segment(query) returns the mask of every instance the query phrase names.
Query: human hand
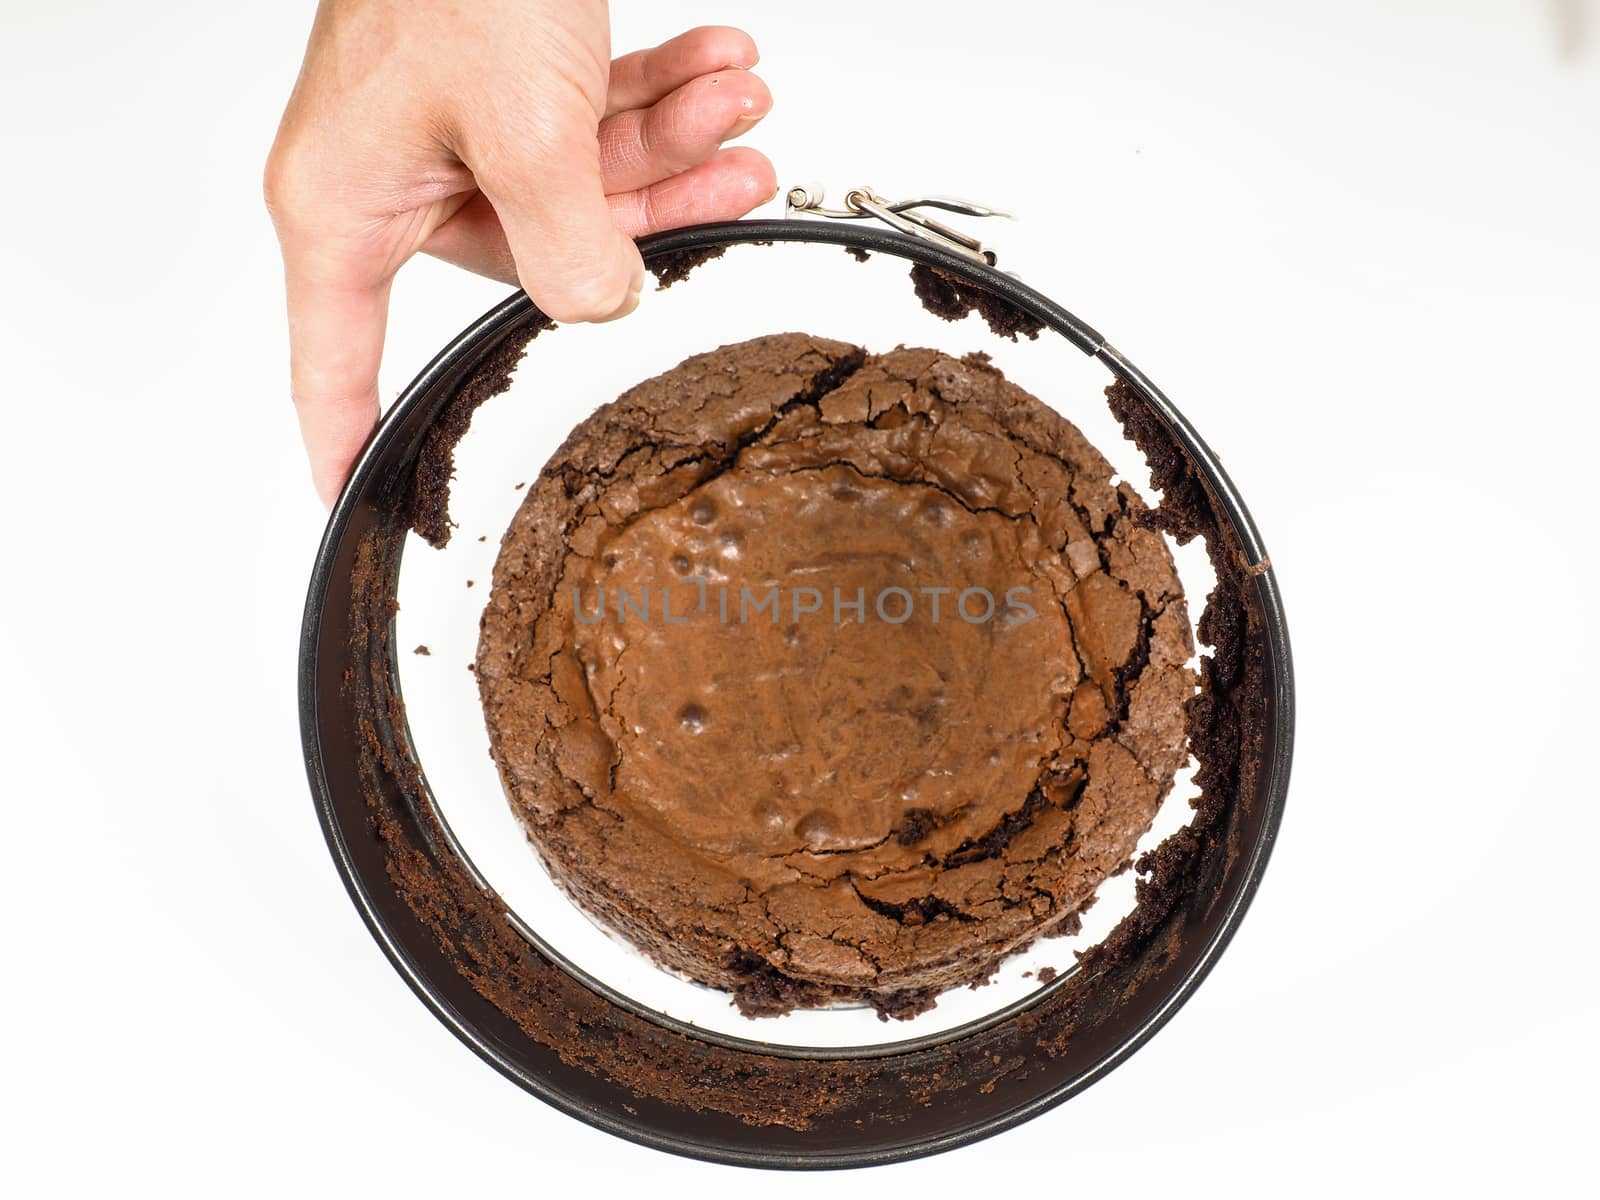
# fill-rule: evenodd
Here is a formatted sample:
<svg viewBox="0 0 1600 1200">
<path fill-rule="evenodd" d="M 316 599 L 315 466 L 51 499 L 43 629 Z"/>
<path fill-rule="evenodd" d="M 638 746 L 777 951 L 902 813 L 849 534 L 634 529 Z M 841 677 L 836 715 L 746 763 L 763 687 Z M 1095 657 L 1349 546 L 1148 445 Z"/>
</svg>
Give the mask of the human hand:
<svg viewBox="0 0 1600 1200">
<path fill-rule="evenodd" d="M 301 71 L 267 162 L 264 191 L 283 253 L 290 328 L 291 388 L 318 493 L 331 506 L 379 415 L 378 377 L 392 280 L 403 263 L 420 251 L 522 287 L 547 315 L 564 322 L 609 320 L 633 311 L 643 287 L 643 265 L 631 238 L 659 229 L 739 217 L 777 192 L 772 164 L 754 149 L 720 148 L 766 115 L 772 98 L 751 70 L 759 57 L 750 36 L 725 26 L 694 29 L 656 48 L 610 60 L 608 12 L 604 0 L 470 0 L 450 6 L 394 0 L 322 0 Z"/>
</svg>

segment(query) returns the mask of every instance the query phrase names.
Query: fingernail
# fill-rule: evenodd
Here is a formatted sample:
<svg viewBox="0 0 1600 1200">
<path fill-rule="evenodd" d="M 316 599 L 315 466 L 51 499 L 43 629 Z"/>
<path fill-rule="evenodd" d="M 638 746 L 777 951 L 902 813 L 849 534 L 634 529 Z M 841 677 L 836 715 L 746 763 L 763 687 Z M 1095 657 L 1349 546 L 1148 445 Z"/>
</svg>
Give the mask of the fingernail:
<svg viewBox="0 0 1600 1200">
<path fill-rule="evenodd" d="M 740 113 L 722 136 L 723 141 L 730 140 L 741 135 L 758 123 L 766 116 L 768 110 L 764 109 L 759 113 L 755 111 L 755 100 L 749 96 L 741 100 Z"/>
</svg>

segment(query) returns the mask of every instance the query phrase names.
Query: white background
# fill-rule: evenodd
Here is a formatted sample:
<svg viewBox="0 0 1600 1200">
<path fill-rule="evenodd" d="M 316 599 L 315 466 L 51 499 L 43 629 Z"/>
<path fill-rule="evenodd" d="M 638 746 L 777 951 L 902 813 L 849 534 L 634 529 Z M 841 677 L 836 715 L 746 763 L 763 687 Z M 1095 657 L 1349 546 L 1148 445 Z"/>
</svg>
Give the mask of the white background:
<svg viewBox="0 0 1600 1200">
<path fill-rule="evenodd" d="M 587 1129 L 523 1094 L 473 1057 L 413 999 L 367 936 L 327 859 L 301 769 L 293 687 L 298 613 L 321 524 L 288 404 L 277 256 L 259 198 L 260 166 L 309 26 L 310 4 L 3 4 L 4 230 L 0 341 L 7 391 L 0 459 L 6 538 L 0 622 L 6 781 L 0 1187 L 9 1193 L 558 1194 L 565 1188 L 789 1194 L 820 1186 L 999 1192 L 1010 1181 L 1081 1194 L 1246 1195 L 1433 1192 L 1567 1194 L 1593 1187 L 1595 874 L 1593 526 L 1600 199 L 1600 11 L 1583 0 L 1556 2 L 621 4 L 618 52 L 703 22 L 741 23 L 757 35 L 777 108 L 755 137 L 788 181 L 971 193 L 1026 216 L 995 238 L 1033 282 L 1092 321 L 1163 385 L 1220 451 L 1259 519 L 1288 601 L 1302 702 L 1294 781 L 1283 835 L 1256 905 L 1218 969 L 1166 1030 L 1100 1085 L 1020 1130 L 940 1158 L 844 1178 L 763 1177 L 654 1154 Z M 503 288 L 419 262 L 400 277 L 384 382 L 389 396 Z"/>
</svg>

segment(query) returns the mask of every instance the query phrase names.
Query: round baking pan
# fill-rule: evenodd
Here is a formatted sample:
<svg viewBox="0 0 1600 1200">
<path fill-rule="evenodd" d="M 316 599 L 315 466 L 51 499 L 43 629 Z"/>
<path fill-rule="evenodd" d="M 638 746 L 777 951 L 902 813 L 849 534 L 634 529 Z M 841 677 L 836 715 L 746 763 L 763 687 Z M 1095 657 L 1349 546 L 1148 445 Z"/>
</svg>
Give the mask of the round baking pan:
<svg viewBox="0 0 1600 1200">
<path fill-rule="evenodd" d="M 1209 769 L 1215 801 L 1201 804 L 1204 827 L 1156 866 L 1150 894 L 1113 936 L 1118 952 L 1086 957 L 1085 966 L 982 1020 L 920 1039 L 843 1049 L 775 1045 L 696 1029 L 644 1007 L 588 975 L 509 913 L 468 861 L 439 813 L 406 724 L 392 629 L 402 552 L 419 459 L 459 390 L 507 345 L 546 321 L 523 293 L 515 294 L 466 330 L 405 391 L 374 434 L 332 512 L 313 570 L 300 645 L 299 706 L 308 776 L 329 847 L 356 907 L 394 966 L 441 1021 L 491 1065 L 534 1095 L 603 1130 L 671 1153 L 748 1166 L 822 1168 L 871 1165 L 940 1152 L 1001 1131 L 1058 1104 L 1115 1067 L 1154 1034 L 1195 989 L 1228 943 L 1260 880 L 1277 830 L 1288 784 L 1293 728 L 1293 673 L 1278 585 L 1249 513 L 1215 456 L 1172 403 L 1093 328 L 1015 278 L 920 238 L 862 225 L 786 220 L 725 223 L 662 233 L 639 243 L 648 265 L 689 264 L 734 245 L 794 242 L 852 248 L 922 264 L 1057 333 L 1125 383 L 1143 408 L 1141 443 L 1156 437 L 1208 511 L 1207 547 L 1238 618 L 1238 665 L 1214 670 L 1213 725 L 1238 745 Z"/>
</svg>

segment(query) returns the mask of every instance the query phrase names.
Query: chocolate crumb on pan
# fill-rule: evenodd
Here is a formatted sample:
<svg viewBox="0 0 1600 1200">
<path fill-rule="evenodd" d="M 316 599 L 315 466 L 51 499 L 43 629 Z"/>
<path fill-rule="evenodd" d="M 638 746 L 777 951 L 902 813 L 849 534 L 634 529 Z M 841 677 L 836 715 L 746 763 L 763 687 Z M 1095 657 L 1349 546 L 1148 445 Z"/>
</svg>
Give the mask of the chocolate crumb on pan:
<svg viewBox="0 0 1600 1200">
<path fill-rule="evenodd" d="M 729 247 L 722 244 L 689 248 L 653 255 L 647 260 L 646 267 L 657 277 L 657 291 L 663 291 L 686 279 L 700 266 L 721 257 Z M 757 240 L 745 244 L 755 246 L 771 246 L 770 242 Z"/>
<path fill-rule="evenodd" d="M 443 548 L 449 543 L 454 527 L 449 517 L 449 493 L 454 474 L 454 449 L 468 431 L 473 414 L 483 402 L 509 388 L 512 374 L 531 341 L 554 323 L 539 313 L 536 317 L 501 343 L 471 377 L 458 390 L 425 435 L 402 505 L 409 526 L 435 548 Z"/>
<path fill-rule="evenodd" d="M 910 273 L 916 295 L 928 311 L 948 321 L 958 321 L 975 311 L 985 320 L 995 334 L 1016 341 L 1019 333 L 1035 340 L 1044 327 L 1043 322 L 992 292 L 923 263 L 912 265 Z"/>
<path fill-rule="evenodd" d="M 657 256 L 649 262 L 648 267 L 656 277 L 658 290 L 665 290 L 686 279 L 700 265 L 722 256 L 727 248 L 723 246 L 710 246 L 701 248 L 691 248 Z"/>
</svg>

